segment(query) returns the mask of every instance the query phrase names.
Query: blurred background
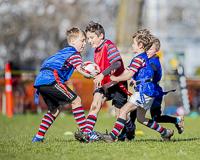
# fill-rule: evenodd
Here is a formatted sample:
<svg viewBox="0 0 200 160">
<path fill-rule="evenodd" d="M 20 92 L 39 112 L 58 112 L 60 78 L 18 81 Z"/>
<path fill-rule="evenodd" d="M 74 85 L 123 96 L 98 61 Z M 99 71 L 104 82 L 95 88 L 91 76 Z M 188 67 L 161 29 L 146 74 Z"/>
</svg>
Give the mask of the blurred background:
<svg viewBox="0 0 200 160">
<path fill-rule="evenodd" d="M 99 22 L 104 27 L 106 34 L 106 39 L 109 39 L 115 43 L 121 53 L 125 66 L 129 65 L 131 59 L 135 56 L 132 52 L 132 36 L 137 30 L 146 28 L 150 30 L 152 34 L 160 39 L 161 43 L 161 48 L 158 55 L 160 56 L 163 70 L 163 75 L 161 85 L 165 91 L 173 89 L 177 89 L 175 93 L 171 93 L 164 97 L 162 106 L 165 114 L 184 114 L 188 115 L 194 112 L 200 114 L 200 61 L 198 57 L 200 57 L 199 49 L 200 43 L 200 0 L 181 0 L 104 0 L 14 0 L 0 0 L 0 98 L 0 112 L 6 115 L 5 72 L 5 65 L 8 61 L 11 67 L 12 81 L 12 100 L 14 114 L 24 114 L 28 112 L 35 113 L 40 113 L 47 109 L 41 97 L 38 105 L 34 105 L 35 90 L 33 87 L 34 80 L 44 60 L 67 45 L 65 31 L 73 27 L 78 27 L 84 30 L 87 24 L 91 21 Z M 92 94 L 94 89 L 93 81 L 85 79 L 79 73 L 74 72 L 68 84 L 82 99 L 84 109 L 89 109 L 93 98 Z M 87 44 L 86 48 L 82 54 L 84 61 L 93 61 L 93 49 Z M 113 112 L 109 102 L 103 106 L 111 112 Z M 70 105 L 66 105 L 61 109 L 66 110 L 71 110 Z M 133 89 L 128 89 L 133 92 Z"/>
</svg>

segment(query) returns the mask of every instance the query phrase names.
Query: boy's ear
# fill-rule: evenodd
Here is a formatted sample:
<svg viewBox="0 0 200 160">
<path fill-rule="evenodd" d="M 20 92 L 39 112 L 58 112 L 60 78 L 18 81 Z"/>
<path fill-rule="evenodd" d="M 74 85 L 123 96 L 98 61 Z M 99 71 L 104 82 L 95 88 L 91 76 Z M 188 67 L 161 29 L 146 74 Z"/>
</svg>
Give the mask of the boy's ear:
<svg viewBox="0 0 200 160">
<path fill-rule="evenodd" d="M 155 52 L 157 53 L 155 54 L 157 54 L 161 51 L 159 50 Z"/>
<path fill-rule="evenodd" d="M 104 36 L 102 32 L 99 36 L 99 38 L 103 40 L 104 38 Z"/>
<path fill-rule="evenodd" d="M 72 38 L 70 42 L 71 45 L 74 45 L 74 38 Z"/>
<path fill-rule="evenodd" d="M 138 46 L 139 46 L 140 49 L 144 48 L 143 47 L 143 43 L 140 42 Z"/>
</svg>

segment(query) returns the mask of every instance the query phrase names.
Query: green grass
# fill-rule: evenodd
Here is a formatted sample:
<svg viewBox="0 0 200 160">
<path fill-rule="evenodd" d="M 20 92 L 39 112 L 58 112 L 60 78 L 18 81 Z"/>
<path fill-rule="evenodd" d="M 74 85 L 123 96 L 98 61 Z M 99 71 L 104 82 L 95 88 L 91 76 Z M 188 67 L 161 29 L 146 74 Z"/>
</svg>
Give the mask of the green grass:
<svg viewBox="0 0 200 160">
<path fill-rule="evenodd" d="M 144 135 L 137 135 L 134 141 L 130 142 L 117 142 L 109 144 L 102 141 L 85 144 L 86 143 L 80 143 L 74 139 L 73 135 L 64 135 L 65 131 L 70 131 L 74 133 L 78 127 L 74 119 L 72 114 L 65 112 L 57 118 L 46 134 L 44 143 L 31 143 L 32 138 L 37 132 L 43 115 L 30 114 L 24 115 L 16 115 L 11 118 L 7 118 L 6 116 L 0 115 L 0 159 L 4 160 L 16 159 L 23 160 L 32 159 L 45 160 L 49 159 L 68 160 L 88 160 L 92 159 L 99 160 L 106 160 L 110 159 L 119 160 L 129 160 L 131 159 L 142 160 L 146 159 L 157 160 L 192 160 L 200 159 L 199 147 L 200 145 L 200 117 L 194 118 L 187 116 L 185 118 L 185 131 L 180 136 L 173 124 L 162 124 L 164 127 L 174 129 L 175 133 L 170 142 L 164 142 L 162 141 L 159 133 L 140 124 L 136 123 L 137 129 L 143 131 Z M 110 117 L 107 112 L 101 111 L 99 114 L 97 123 L 94 129 L 104 133 L 106 128 L 110 132 L 114 125 L 116 118 L 114 117 Z"/>
</svg>

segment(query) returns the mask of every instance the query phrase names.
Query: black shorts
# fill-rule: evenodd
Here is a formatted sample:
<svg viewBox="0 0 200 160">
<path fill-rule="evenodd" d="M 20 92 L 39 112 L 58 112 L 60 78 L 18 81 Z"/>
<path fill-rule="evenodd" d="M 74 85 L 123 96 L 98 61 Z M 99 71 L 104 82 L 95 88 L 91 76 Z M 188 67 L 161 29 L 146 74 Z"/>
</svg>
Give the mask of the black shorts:
<svg viewBox="0 0 200 160">
<path fill-rule="evenodd" d="M 117 84 L 109 88 L 108 89 L 108 93 L 105 93 L 103 89 L 101 88 L 96 88 L 93 94 L 93 95 L 98 92 L 99 93 L 105 94 L 104 95 L 106 98 L 107 96 L 107 101 L 112 100 L 112 105 L 113 105 L 117 108 L 121 109 L 123 106 L 124 105 L 127 103 L 127 95 L 120 89 L 119 84 Z M 127 89 L 127 82 L 123 82 L 124 87 Z"/>
<path fill-rule="evenodd" d="M 157 108 L 151 109 L 150 108 L 150 113 L 153 120 L 155 120 L 155 117 L 160 117 L 162 112 L 160 107 Z"/>
<path fill-rule="evenodd" d="M 158 99 L 156 98 L 153 103 L 150 109 L 150 113 L 153 120 L 154 120 L 154 117 L 158 117 L 161 116 L 162 111 L 161 110 L 162 97 L 161 99 Z"/>
<path fill-rule="evenodd" d="M 65 85 L 68 91 L 68 94 L 66 92 L 57 82 L 54 82 L 54 83 L 50 85 L 46 85 L 40 86 L 38 88 L 39 92 L 43 98 L 47 106 L 50 111 L 56 108 L 61 105 L 64 105 L 71 102 L 77 98 L 77 95 L 66 85 Z M 69 94 L 69 96 L 67 95 Z"/>
</svg>

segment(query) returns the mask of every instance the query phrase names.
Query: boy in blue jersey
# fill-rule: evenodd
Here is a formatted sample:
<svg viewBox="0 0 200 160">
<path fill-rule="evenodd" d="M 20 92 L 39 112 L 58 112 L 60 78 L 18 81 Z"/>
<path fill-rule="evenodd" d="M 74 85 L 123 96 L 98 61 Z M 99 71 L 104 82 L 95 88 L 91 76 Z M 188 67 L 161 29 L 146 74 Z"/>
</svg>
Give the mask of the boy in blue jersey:
<svg viewBox="0 0 200 160">
<path fill-rule="evenodd" d="M 150 112 L 152 119 L 159 123 L 171 123 L 175 125 L 177 129 L 179 134 L 181 134 L 184 130 L 184 125 L 183 120 L 184 122 L 184 118 L 183 116 L 173 117 L 166 115 L 161 115 L 162 112 L 161 109 L 162 98 L 165 93 L 165 91 L 163 95 L 163 91 L 162 89 L 159 85 L 159 81 L 161 80 L 162 74 L 162 70 L 158 55 L 157 54 L 160 49 L 160 42 L 158 38 L 154 37 L 153 38 L 153 44 L 149 50 L 147 51 L 147 55 L 149 59 L 149 63 L 150 63 L 154 71 L 154 75 L 153 82 L 156 86 L 156 87 L 159 92 L 159 96 L 155 97 L 154 101 L 150 109 Z M 122 132 L 118 138 L 118 139 L 122 141 L 127 140 L 126 135 L 126 130 L 125 127 L 122 131 Z M 132 123 L 135 123 L 136 115 L 137 114 L 132 114 L 135 112 L 131 112 L 130 118 L 131 116 Z M 133 82 L 129 85 L 132 86 L 136 83 L 132 81 Z"/>
<path fill-rule="evenodd" d="M 151 106 L 154 100 L 154 97 L 158 96 L 158 92 L 154 83 L 153 82 L 153 77 L 154 71 L 150 64 L 147 56 L 146 51 L 149 50 L 153 43 L 153 39 L 148 30 L 145 31 L 149 34 L 144 34 L 136 32 L 133 36 L 133 42 L 132 49 L 133 47 L 133 52 L 139 54 L 133 58 L 130 64 L 127 69 L 123 73 L 123 74 L 117 77 L 113 75 L 110 77 L 112 82 L 106 86 L 107 88 L 121 81 L 128 80 L 132 77 L 136 82 L 135 92 L 130 98 L 128 102 L 121 108 L 119 117 L 116 122 L 114 127 L 110 134 L 104 134 L 97 132 L 97 134 L 100 138 L 106 142 L 110 143 L 114 142 L 118 134 L 124 126 L 125 122 L 127 121 L 129 112 L 137 109 L 137 118 L 138 122 L 150 128 L 155 130 L 160 133 L 163 140 L 169 141 L 174 132 L 173 130 L 164 128 L 158 124 L 154 121 L 145 117 L 147 111 Z"/>
<path fill-rule="evenodd" d="M 39 130 L 35 137 L 32 140 L 32 142 L 43 142 L 44 136 L 47 131 L 54 121 L 60 112 L 60 106 L 70 103 L 72 107 L 72 111 L 75 119 L 80 128 L 80 129 L 84 130 L 86 126 L 86 120 L 83 107 L 82 108 L 81 98 L 75 93 L 64 83 L 69 80 L 75 68 L 80 73 L 80 67 L 82 63 L 82 57 L 80 53 L 83 51 L 86 44 L 86 36 L 85 32 L 77 28 L 73 28 L 66 31 L 66 34 L 69 46 L 65 47 L 43 62 L 42 67 L 36 78 L 34 85 L 36 89 L 36 103 L 38 103 L 39 93 L 40 93 L 44 100 L 48 108 L 48 112 L 44 116 L 40 125 Z"/>
</svg>

